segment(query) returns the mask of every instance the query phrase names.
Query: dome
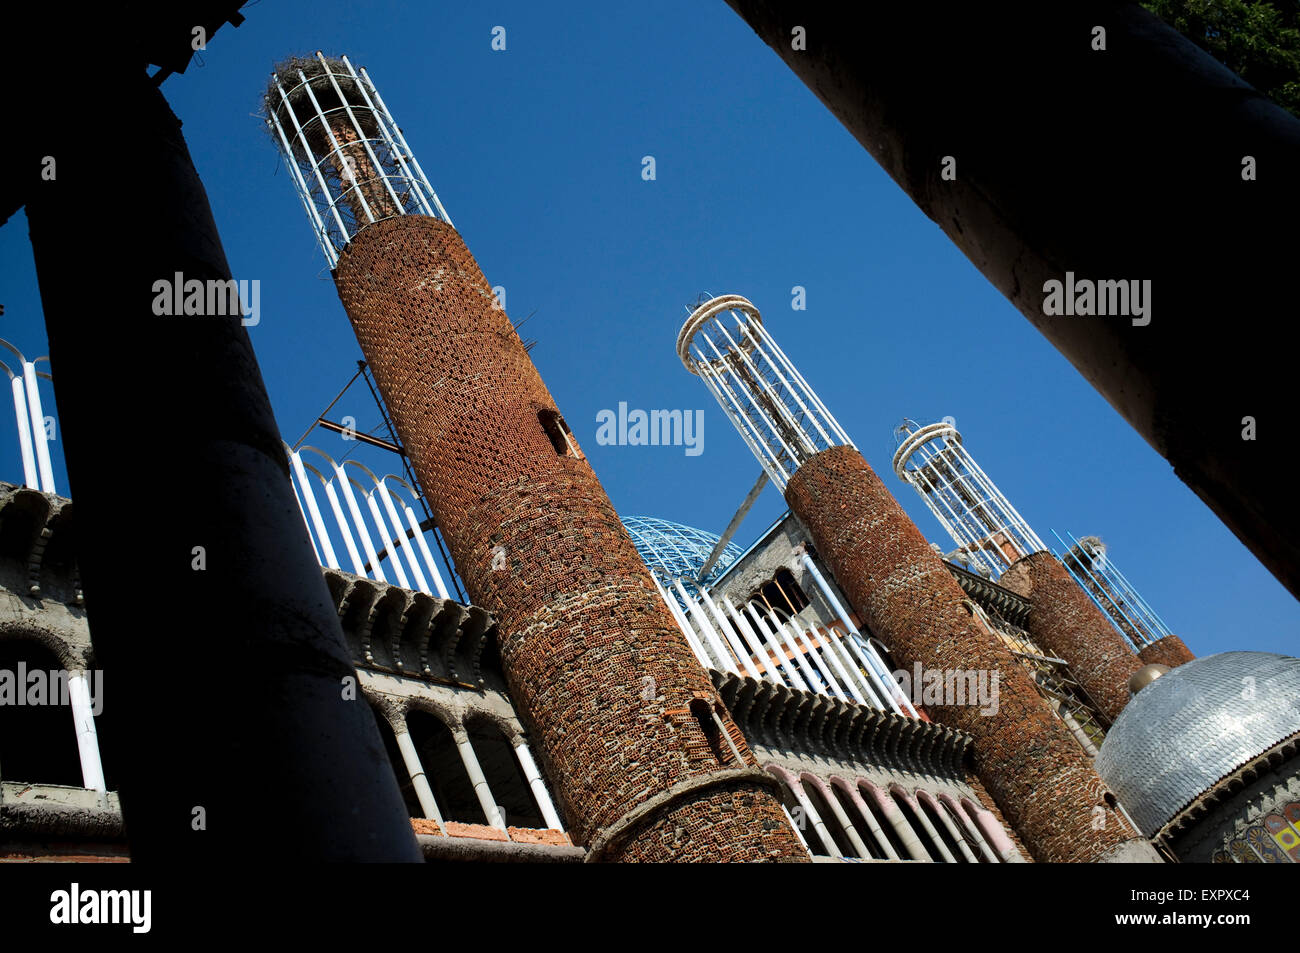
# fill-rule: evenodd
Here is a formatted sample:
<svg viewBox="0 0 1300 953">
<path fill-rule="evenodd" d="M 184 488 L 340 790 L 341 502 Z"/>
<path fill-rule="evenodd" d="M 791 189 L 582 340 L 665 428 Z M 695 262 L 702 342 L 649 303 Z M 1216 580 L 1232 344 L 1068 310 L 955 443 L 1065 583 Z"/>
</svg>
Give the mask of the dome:
<svg viewBox="0 0 1300 953">
<path fill-rule="evenodd" d="M 1300 730 L 1300 659 L 1271 653 L 1235 651 L 1195 659 L 1154 680 L 1133 697 L 1111 727 L 1095 761 L 1096 768 L 1146 836 L 1150 836 L 1223 777 Z"/>
<path fill-rule="evenodd" d="M 664 582 L 680 577 L 695 579 L 721 537 L 703 531 L 666 520 L 651 517 L 629 516 L 622 521 L 644 562 Z M 740 547 L 729 543 L 718 558 L 704 582 L 708 584 L 717 579 L 740 555 Z"/>
</svg>

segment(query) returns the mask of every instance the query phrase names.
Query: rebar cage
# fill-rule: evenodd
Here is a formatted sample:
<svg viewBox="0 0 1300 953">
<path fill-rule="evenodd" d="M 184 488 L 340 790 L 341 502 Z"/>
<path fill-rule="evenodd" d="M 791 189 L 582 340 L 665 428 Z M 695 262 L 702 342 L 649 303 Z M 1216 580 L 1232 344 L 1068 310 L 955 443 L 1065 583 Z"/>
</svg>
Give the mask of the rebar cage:
<svg viewBox="0 0 1300 953">
<path fill-rule="evenodd" d="M 853 446 L 852 441 L 763 325 L 758 309 L 741 295 L 723 295 L 709 300 L 695 308 L 678 335 L 677 352 L 685 367 L 702 379 L 773 482 L 783 492 L 790 476 L 813 455 L 835 446 Z"/>
<path fill-rule="evenodd" d="M 313 57 L 292 58 L 276 66 L 265 95 L 265 121 L 283 156 L 330 267 L 336 267 L 339 253 L 363 227 L 398 215 L 423 214 L 452 223 L 365 68 L 355 69 L 346 56 L 329 59 L 318 50 Z"/>
<path fill-rule="evenodd" d="M 981 570 L 994 579 L 1019 559 L 1048 548 L 963 446 L 961 434 L 949 420 L 922 426 L 906 418 L 894 432 L 898 445 L 892 462 L 896 475 L 914 488 L 960 549 Z"/>
</svg>

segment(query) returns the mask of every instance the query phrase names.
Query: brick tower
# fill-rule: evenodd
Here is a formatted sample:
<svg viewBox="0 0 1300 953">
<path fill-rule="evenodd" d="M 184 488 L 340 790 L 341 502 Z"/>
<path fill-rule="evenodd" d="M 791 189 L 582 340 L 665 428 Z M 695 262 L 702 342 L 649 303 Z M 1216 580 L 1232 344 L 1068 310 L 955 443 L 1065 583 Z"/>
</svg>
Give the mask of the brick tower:
<svg viewBox="0 0 1300 953">
<path fill-rule="evenodd" d="M 501 657 L 516 706 L 528 725 L 575 837 L 595 860 L 800 860 L 806 857 L 773 792 L 774 779 L 763 773 L 664 604 L 611 504 L 481 271 L 449 219 L 365 70 L 319 54 L 280 64 L 267 92 L 267 122 L 284 156 L 332 268 L 341 300 L 469 595 L 499 620 Z"/>
<path fill-rule="evenodd" d="M 1085 537 L 1076 540 L 1071 537 L 1072 546 L 1063 554 L 1062 561 L 1072 576 L 1085 590 L 1138 651 L 1138 657 L 1144 664 L 1159 663 L 1174 668 L 1195 658 L 1182 639 L 1172 633 L 1159 615 L 1136 590 L 1110 557 L 1105 544 L 1098 537 Z"/>
<path fill-rule="evenodd" d="M 1129 699 L 1128 679 L 1147 662 L 1190 653 L 1176 636 L 1154 630 L 1106 594 L 1104 580 L 1095 580 L 1103 604 L 1110 602 L 1118 619 L 1100 609 L 1071 572 L 1047 547 L 964 447 L 961 435 L 949 420 L 921 427 L 907 420 L 895 431 L 900 441 L 892 462 L 897 475 L 914 488 L 967 557 L 1005 587 L 1032 601 L 1025 628 L 1041 647 L 1065 660 L 1076 678 L 1107 718 L 1114 720 Z M 1075 560 L 1075 568 L 1083 571 L 1082 579 L 1091 578 L 1084 561 Z M 1140 658 L 1135 649 L 1147 647 L 1152 658 Z"/>
<path fill-rule="evenodd" d="M 996 714 L 984 715 L 973 704 L 927 706 L 932 718 L 972 734 L 978 776 L 1037 859 L 1046 861 L 1155 860 L 1157 855 L 1127 823 L 1083 751 L 1034 688 L 1032 681 L 1002 641 L 985 627 L 956 581 L 765 327 L 756 308 L 742 296 L 726 294 L 697 307 L 683 327 L 676 345 L 684 365 L 704 381 L 801 521 L 858 615 L 903 666 L 948 671 L 976 668 L 1000 672 L 1000 703 Z"/>
</svg>

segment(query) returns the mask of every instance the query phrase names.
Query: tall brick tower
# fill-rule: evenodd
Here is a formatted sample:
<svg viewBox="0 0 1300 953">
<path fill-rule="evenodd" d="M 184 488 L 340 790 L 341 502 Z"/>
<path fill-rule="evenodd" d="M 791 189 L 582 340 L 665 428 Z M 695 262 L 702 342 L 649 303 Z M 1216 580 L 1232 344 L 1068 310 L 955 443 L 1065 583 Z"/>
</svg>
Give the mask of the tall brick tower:
<svg viewBox="0 0 1300 953">
<path fill-rule="evenodd" d="M 594 860 L 799 860 L 807 858 L 772 788 L 670 615 L 618 517 L 483 274 L 451 222 L 365 70 L 320 54 L 280 64 L 267 91 L 267 118 L 332 268 L 340 297 L 470 597 L 499 620 L 501 657 L 517 708 L 528 724 L 574 835 Z"/>
<path fill-rule="evenodd" d="M 1066 661 L 1075 677 L 1109 719 L 1114 720 L 1129 699 L 1128 680 L 1144 664 L 1190 653 L 1178 638 L 1165 632 L 1163 638 L 1142 637 L 1142 642 L 1131 646 L 1128 633 L 1103 612 L 1061 561 L 1057 559 L 964 447 L 960 433 L 948 420 L 920 427 L 909 419 L 895 431 L 900 441 L 892 462 L 897 476 L 914 488 L 967 557 L 1006 587 L 1032 601 L 1025 627 L 1038 644 Z M 1149 657 L 1140 657 L 1134 650 L 1156 641 L 1148 650 Z"/>
<path fill-rule="evenodd" d="M 928 706 L 931 716 L 974 736 L 975 765 L 981 780 L 1039 861 L 1157 860 L 1155 852 L 1127 823 L 1081 748 L 1035 690 L 1032 681 L 1002 641 L 984 625 L 964 592 L 766 328 L 755 306 L 740 295 L 724 295 L 699 306 L 683 326 L 676 347 L 685 367 L 704 381 L 807 530 L 856 612 L 903 666 L 946 671 L 981 669 L 1000 674 L 1000 702 L 996 714 L 982 714 L 977 706 L 956 704 Z"/>
</svg>

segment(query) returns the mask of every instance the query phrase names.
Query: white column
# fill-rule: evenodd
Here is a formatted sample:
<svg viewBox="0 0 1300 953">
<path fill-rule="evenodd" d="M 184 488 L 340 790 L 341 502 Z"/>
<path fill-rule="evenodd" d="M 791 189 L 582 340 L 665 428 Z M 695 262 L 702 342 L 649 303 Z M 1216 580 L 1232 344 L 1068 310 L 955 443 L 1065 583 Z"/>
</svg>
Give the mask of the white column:
<svg viewBox="0 0 1300 953">
<path fill-rule="evenodd" d="M 462 728 L 454 731 L 454 738 L 463 763 L 469 776 L 481 807 L 490 824 L 504 831 L 506 827 L 505 819 L 494 800 L 466 731 Z"/>
<path fill-rule="evenodd" d="M 525 741 L 521 739 L 513 748 L 548 828 L 562 831 L 564 828 L 529 749 Z"/>
<path fill-rule="evenodd" d="M 70 706 L 72 710 L 83 777 L 83 786 L 87 789 L 105 793 L 106 788 L 93 714 L 93 708 L 86 672 L 78 671 L 69 675 L 68 685 Z"/>
<path fill-rule="evenodd" d="M 427 778 L 408 730 L 403 722 L 398 731 L 395 727 L 395 736 L 398 747 L 425 817 L 434 819 L 442 830 L 444 822 Z"/>
</svg>

